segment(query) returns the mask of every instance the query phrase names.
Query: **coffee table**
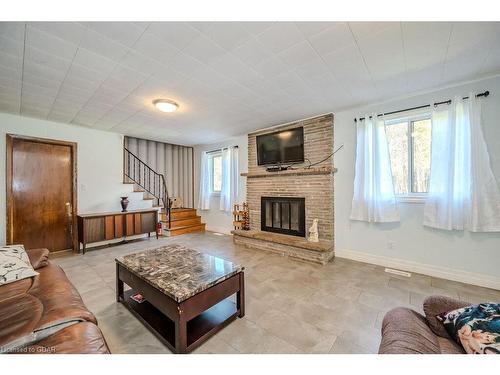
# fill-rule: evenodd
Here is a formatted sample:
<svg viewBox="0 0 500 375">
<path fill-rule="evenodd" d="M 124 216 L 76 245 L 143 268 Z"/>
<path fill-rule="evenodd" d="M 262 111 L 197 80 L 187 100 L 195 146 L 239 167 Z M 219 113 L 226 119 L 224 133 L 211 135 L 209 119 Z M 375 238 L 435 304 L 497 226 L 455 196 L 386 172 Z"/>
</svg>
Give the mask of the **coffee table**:
<svg viewBox="0 0 500 375">
<path fill-rule="evenodd" d="M 221 258 L 175 244 L 120 257 L 116 259 L 116 299 L 128 309 L 171 350 L 175 353 L 187 353 L 193 350 L 238 317 L 243 317 L 245 313 L 244 300 L 244 268 Z M 130 297 L 139 293 L 146 299 L 140 304 Z M 124 292 L 124 284 L 132 288 Z M 236 303 L 231 297 L 236 293 Z"/>
</svg>

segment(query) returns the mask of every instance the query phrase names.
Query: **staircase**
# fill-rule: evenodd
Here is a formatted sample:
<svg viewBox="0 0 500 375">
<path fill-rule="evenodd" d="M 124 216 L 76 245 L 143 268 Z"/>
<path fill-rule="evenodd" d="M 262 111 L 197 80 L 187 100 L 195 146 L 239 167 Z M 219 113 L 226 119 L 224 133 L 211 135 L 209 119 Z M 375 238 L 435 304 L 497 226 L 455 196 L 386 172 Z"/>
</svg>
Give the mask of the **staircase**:
<svg viewBox="0 0 500 375">
<path fill-rule="evenodd" d="M 142 192 L 144 200 L 152 201 L 153 207 L 159 207 L 159 218 L 162 225 L 163 234 L 167 236 L 175 236 L 194 232 L 205 231 L 205 224 L 201 222 L 201 217 L 197 215 L 196 209 L 192 208 L 178 208 L 174 209 L 170 207 L 170 199 L 165 181 L 164 175 L 156 172 L 144 162 L 126 148 L 124 148 L 124 184 L 134 184 L 134 192 Z"/>
</svg>

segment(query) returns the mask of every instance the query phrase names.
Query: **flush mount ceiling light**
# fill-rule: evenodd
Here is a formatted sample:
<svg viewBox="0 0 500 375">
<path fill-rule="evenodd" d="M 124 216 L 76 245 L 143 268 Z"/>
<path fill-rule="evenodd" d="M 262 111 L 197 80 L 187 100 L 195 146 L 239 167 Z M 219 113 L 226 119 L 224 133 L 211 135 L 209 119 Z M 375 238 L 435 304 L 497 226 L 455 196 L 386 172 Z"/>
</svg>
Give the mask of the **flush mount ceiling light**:
<svg viewBox="0 0 500 375">
<path fill-rule="evenodd" d="M 157 109 L 163 112 L 173 112 L 177 110 L 179 106 L 178 104 L 170 100 L 164 99 L 158 99 L 153 101 L 153 103 Z"/>
</svg>

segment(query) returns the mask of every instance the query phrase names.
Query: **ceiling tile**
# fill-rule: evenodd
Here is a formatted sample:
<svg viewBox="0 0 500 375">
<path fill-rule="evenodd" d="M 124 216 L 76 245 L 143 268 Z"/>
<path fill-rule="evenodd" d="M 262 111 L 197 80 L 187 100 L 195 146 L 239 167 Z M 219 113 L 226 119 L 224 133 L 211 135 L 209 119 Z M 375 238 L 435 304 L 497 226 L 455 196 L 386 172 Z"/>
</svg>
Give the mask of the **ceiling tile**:
<svg viewBox="0 0 500 375">
<path fill-rule="evenodd" d="M 91 70 L 98 71 L 102 73 L 109 73 L 113 70 L 116 65 L 116 62 L 107 58 L 103 56 L 90 51 L 83 48 L 79 48 L 74 58 L 73 63 L 84 67 Z"/>
<path fill-rule="evenodd" d="M 334 51 L 347 45 L 353 44 L 354 40 L 352 34 L 349 29 L 347 23 L 335 23 L 334 25 L 328 28 L 320 33 L 310 36 L 309 40 L 311 44 L 317 52 L 321 55 L 329 53 Z"/>
<path fill-rule="evenodd" d="M 161 71 L 165 66 L 159 62 L 144 55 L 136 51 L 130 51 L 120 62 L 120 64 L 130 69 L 137 71 L 147 75 L 153 74 L 154 72 Z"/>
<path fill-rule="evenodd" d="M 66 72 L 55 69 L 47 65 L 42 65 L 27 59 L 24 63 L 24 75 L 28 74 L 29 75 L 38 75 L 44 78 L 58 82 L 62 82 L 65 76 Z"/>
<path fill-rule="evenodd" d="M 22 58 L 23 54 L 23 44 L 21 41 L 17 41 L 8 37 L 0 35 L 0 53 L 4 53 L 18 58 Z"/>
<path fill-rule="evenodd" d="M 49 54 L 53 54 L 61 58 L 70 60 L 74 57 L 78 47 L 77 44 L 71 43 L 64 40 L 59 36 L 56 36 L 34 28 L 28 25 L 27 29 L 26 42 L 27 45 L 30 45 Z"/>
<path fill-rule="evenodd" d="M 272 78 L 287 71 L 291 70 L 290 65 L 286 64 L 281 60 L 272 56 L 271 58 L 265 60 L 255 66 L 254 68 L 259 74 L 265 78 Z"/>
<path fill-rule="evenodd" d="M 474 44 L 478 42 L 486 40 L 491 41 L 499 40 L 500 30 L 500 22 L 454 22 L 449 44 Z"/>
<path fill-rule="evenodd" d="M 243 28 L 249 32 L 251 34 L 255 36 L 260 34 L 267 30 L 275 24 L 275 22 L 241 22 Z"/>
<path fill-rule="evenodd" d="M 13 39 L 19 42 L 23 42 L 24 38 L 25 28 L 25 23 L 23 22 L 0 22 L 0 35 Z"/>
<path fill-rule="evenodd" d="M 79 45 L 80 47 L 104 57 L 113 60 L 117 61 L 124 57 L 128 51 L 128 47 L 113 40 L 95 31 L 90 29 L 86 29 L 82 35 L 81 40 Z"/>
<path fill-rule="evenodd" d="M 183 22 L 152 22 L 148 28 L 148 32 L 149 32 L 165 42 L 176 47 L 181 50 L 183 49 L 190 43 L 195 39 L 200 36 L 200 32 L 195 28 L 188 24 Z"/>
<path fill-rule="evenodd" d="M 198 30 L 199 32 L 204 33 L 208 32 L 213 26 L 216 23 L 214 22 L 189 22 L 189 25 Z"/>
<path fill-rule="evenodd" d="M 237 47 L 250 39 L 252 36 L 243 26 L 240 22 L 217 22 L 212 25 L 206 32 L 207 36 L 216 43 L 223 48 L 227 50 L 231 50 Z"/>
<path fill-rule="evenodd" d="M 294 68 L 298 68 L 318 58 L 318 55 L 314 49 L 313 49 L 308 41 L 303 41 L 288 48 L 277 55 L 284 63 Z"/>
<path fill-rule="evenodd" d="M 102 84 L 117 90 L 130 91 L 138 86 L 148 78 L 148 75 L 139 72 L 122 65 L 118 65 L 113 71 L 106 79 Z"/>
<path fill-rule="evenodd" d="M 272 57 L 272 53 L 266 48 L 255 38 L 251 38 L 231 51 L 232 54 L 237 57 L 243 62 L 248 65 L 252 66 L 256 65 L 260 63 L 264 60 Z"/>
<path fill-rule="evenodd" d="M 308 38 L 316 34 L 318 34 L 330 28 L 336 24 L 335 22 L 295 22 L 295 23 L 298 28 L 306 38 Z"/>
<path fill-rule="evenodd" d="M 5 53 L 0 53 L 0 66 L 6 68 L 7 68 L 13 71 L 21 72 L 22 66 L 22 58 Z"/>
<path fill-rule="evenodd" d="M 227 54 L 227 52 L 205 36 L 200 36 L 190 43 L 182 52 L 190 56 L 203 63 L 208 64 L 216 58 Z"/>
<path fill-rule="evenodd" d="M 71 64 L 71 60 L 60 58 L 58 56 L 51 54 L 45 52 L 32 46 L 27 46 L 25 53 L 25 61 L 31 61 L 39 65 L 49 67 L 53 69 L 65 72 L 68 70 Z"/>
<path fill-rule="evenodd" d="M 129 47 L 133 46 L 136 41 L 137 41 L 144 31 L 145 28 L 131 22 L 87 22 L 86 26 L 95 31 L 104 35 L 109 38 L 122 44 Z"/>
<path fill-rule="evenodd" d="M 283 23 L 277 23 L 272 26 L 257 36 L 257 39 L 269 50 L 274 53 L 280 52 L 291 46 L 304 40 L 304 38 L 294 23 L 288 22 Z"/>
<path fill-rule="evenodd" d="M 156 60 L 163 64 L 167 65 L 172 59 L 175 56 L 180 52 L 179 49 L 171 45 L 161 41 L 161 40 L 152 34 L 146 31 L 140 38 L 134 46 L 134 50 L 135 50 L 148 57 Z"/>
<path fill-rule="evenodd" d="M 175 71 L 188 76 L 195 71 L 204 67 L 206 65 L 201 62 L 195 58 L 182 52 L 173 57 L 168 66 Z"/>
<path fill-rule="evenodd" d="M 390 28 L 399 27 L 399 22 L 349 22 L 348 24 L 355 37 L 359 39 L 370 37 L 372 37 L 381 32 L 383 32 Z"/>
<path fill-rule="evenodd" d="M 78 22 L 30 22 L 29 26 L 62 39 L 73 44 L 78 45 L 86 31 L 86 27 Z"/>
<path fill-rule="evenodd" d="M 380 80 L 401 75 L 404 75 L 406 69 L 402 35 L 401 31 L 401 27 L 399 23 L 391 23 L 391 27 L 387 27 L 380 31 L 374 36 L 368 35 L 357 38 L 359 48 L 369 71 L 373 79 Z"/>
</svg>

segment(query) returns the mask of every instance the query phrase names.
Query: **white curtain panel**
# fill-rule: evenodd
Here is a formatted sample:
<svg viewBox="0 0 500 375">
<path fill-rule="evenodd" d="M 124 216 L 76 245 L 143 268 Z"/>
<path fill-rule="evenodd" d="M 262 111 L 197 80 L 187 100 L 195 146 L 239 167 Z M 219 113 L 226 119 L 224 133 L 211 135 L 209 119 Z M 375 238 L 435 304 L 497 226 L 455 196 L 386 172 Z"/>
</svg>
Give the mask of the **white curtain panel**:
<svg viewBox="0 0 500 375">
<path fill-rule="evenodd" d="M 369 222 L 398 222 L 400 218 L 399 212 L 394 192 L 389 153 L 384 123 L 375 113 L 370 116 L 366 115 L 365 120 L 357 122 L 357 140 L 354 191 L 350 219 Z"/>
<path fill-rule="evenodd" d="M 210 171 L 209 160 L 207 152 L 202 152 L 201 155 L 200 183 L 199 194 L 199 201 L 198 208 L 204 210 L 210 210 Z"/>
<path fill-rule="evenodd" d="M 193 207 L 194 204 L 193 199 L 193 148 L 189 147 L 125 136 L 125 147 L 131 152 L 137 156 L 155 171 L 165 176 L 168 192 L 171 197 L 182 197 L 184 207 Z M 136 173 L 138 173 L 138 168 L 136 165 Z"/>
<path fill-rule="evenodd" d="M 231 212 L 233 206 L 236 202 L 238 198 L 238 183 L 239 179 L 238 156 L 238 148 L 236 147 L 222 148 L 222 183 L 220 197 L 220 210 L 227 212 Z"/>
<path fill-rule="evenodd" d="M 500 194 L 498 185 L 490 165 L 489 156 L 483 134 L 481 122 L 481 105 L 474 93 L 469 93 L 469 99 L 464 100 L 460 97 L 455 97 L 449 106 L 440 106 L 434 109 L 432 115 L 432 134 L 431 173 L 429 187 L 429 192 L 424 211 L 424 225 L 435 228 L 447 230 L 468 230 L 474 232 L 489 232 L 500 231 Z"/>
</svg>

